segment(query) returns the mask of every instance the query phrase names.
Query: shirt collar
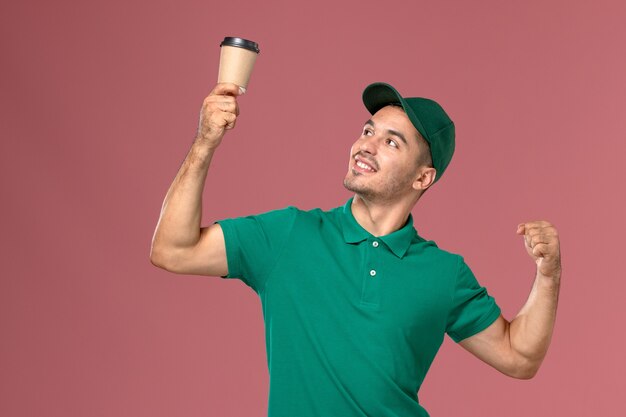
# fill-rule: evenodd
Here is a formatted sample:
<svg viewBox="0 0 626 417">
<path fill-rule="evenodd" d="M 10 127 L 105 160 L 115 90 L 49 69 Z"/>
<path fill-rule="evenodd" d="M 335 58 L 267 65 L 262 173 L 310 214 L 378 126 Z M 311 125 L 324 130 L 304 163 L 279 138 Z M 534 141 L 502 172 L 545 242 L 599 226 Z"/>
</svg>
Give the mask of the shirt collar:
<svg viewBox="0 0 626 417">
<path fill-rule="evenodd" d="M 402 258 L 405 254 L 409 247 L 413 238 L 417 233 L 413 225 L 412 213 L 409 213 L 408 219 L 403 227 L 387 235 L 378 237 L 397 257 Z M 346 243 L 358 243 L 374 236 L 366 230 L 357 222 L 352 213 L 351 206 L 354 197 L 351 197 L 345 204 L 341 213 L 341 222 L 344 239 Z"/>
</svg>

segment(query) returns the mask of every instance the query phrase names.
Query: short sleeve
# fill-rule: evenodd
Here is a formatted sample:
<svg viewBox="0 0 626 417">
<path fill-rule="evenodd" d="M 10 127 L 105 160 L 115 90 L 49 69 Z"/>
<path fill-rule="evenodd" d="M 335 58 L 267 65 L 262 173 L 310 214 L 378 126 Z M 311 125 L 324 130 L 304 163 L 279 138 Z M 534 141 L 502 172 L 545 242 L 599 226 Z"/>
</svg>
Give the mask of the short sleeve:
<svg viewBox="0 0 626 417">
<path fill-rule="evenodd" d="M 291 206 L 282 209 L 270 211 L 262 214 L 233 218 L 229 218 L 217 221 L 221 226 L 224 236 L 228 270 L 228 275 L 221 278 L 238 278 L 258 293 L 263 290 L 268 276 L 282 252 L 291 232 L 297 213 L 297 208 Z"/>
<path fill-rule="evenodd" d="M 494 298 L 488 294 L 486 288 L 481 286 L 476 279 L 473 273 L 460 255 L 459 257 L 457 275 L 453 299 L 452 307 L 449 313 L 446 328 L 446 333 L 457 343 L 464 339 L 482 331 L 490 325 L 500 316 L 501 310 L 496 303 Z"/>
</svg>

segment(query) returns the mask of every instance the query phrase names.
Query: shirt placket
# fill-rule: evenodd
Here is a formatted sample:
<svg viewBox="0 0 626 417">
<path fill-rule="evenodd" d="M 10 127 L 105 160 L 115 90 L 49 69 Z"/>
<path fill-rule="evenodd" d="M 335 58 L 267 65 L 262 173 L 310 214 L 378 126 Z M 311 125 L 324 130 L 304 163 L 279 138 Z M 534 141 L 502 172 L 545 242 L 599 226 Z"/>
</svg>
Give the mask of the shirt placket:
<svg viewBox="0 0 626 417">
<path fill-rule="evenodd" d="M 382 274 L 380 269 L 381 263 L 381 251 L 384 250 L 382 243 L 379 239 L 372 237 L 363 242 L 365 245 L 365 260 L 363 269 L 361 273 L 363 281 L 361 303 L 368 306 L 377 307 L 380 303 L 380 289 Z"/>
</svg>

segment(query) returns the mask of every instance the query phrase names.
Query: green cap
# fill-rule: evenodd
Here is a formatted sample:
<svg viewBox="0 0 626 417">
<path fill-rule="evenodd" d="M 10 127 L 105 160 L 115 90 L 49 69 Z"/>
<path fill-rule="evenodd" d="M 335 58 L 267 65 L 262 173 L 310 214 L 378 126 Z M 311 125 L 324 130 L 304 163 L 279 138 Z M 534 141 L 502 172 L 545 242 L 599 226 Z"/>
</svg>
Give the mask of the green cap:
<svg viewBox="0 0 626 417">
<path fill-rule="evenodd" d="M 405 98 L 393 87 L 386 83 L 378 82 L 368 85 L 363 92 L 363 101 L 369 112 L 373 114 L 387 105 L 395 103 L 401 105 L 414 126 L 428 143 L 430 148 L 433 165 L 437 172 L 435 182 L 439 180 L 452 159 L 455 147 L 455 125 L 440 105 L 433 100 L 419 97 Z"/>
</svg>

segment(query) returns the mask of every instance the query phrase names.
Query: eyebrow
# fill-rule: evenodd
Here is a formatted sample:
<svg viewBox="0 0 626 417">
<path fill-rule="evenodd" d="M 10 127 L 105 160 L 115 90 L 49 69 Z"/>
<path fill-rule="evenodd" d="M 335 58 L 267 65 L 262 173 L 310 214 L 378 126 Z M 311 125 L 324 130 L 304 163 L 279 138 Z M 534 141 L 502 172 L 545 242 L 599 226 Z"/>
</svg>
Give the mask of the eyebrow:
<svg viewBox="0 0 626 417">
<path fill-rule="evenodd" d="M 404 143 L 404 144 L 408 146 L 408 144 L 403 134 L 402 133 L 395 130 L 386 129 L 388 130 L 385 131 L 389 134 L 396 136 L 401 139 Z M 375 127 L 375 123 L 370 119 L 365 122 L 365 125 L 370 125 L 373 127 Z"/>
</svg>

